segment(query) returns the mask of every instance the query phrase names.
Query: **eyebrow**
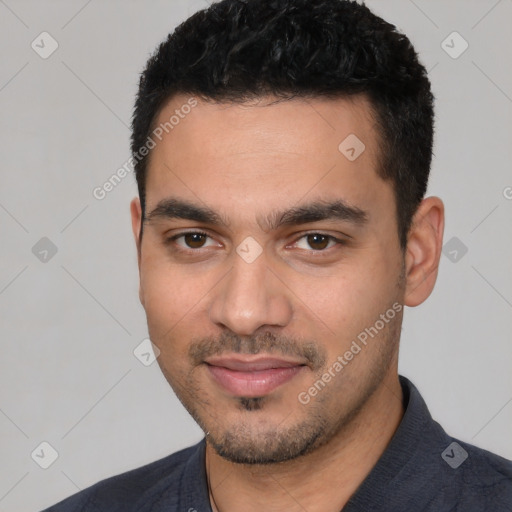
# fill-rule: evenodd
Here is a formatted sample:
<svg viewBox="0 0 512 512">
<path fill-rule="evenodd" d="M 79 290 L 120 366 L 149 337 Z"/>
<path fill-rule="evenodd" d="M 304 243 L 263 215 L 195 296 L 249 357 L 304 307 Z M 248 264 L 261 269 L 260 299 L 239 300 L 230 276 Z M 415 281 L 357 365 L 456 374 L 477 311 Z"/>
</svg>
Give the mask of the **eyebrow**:
<svg viewBox="0 0 512 512">
<path fill-rule="evenodd" d="M 259 226 L 266 231 L 275 230 L 282 226 L 287 226 L 304 224 L 327 220 L 337 220 L 347 222 L 356 225 L 362 225 L 368 222 L 368 213 L 360 208 L 351 205 L 340 199 L 332 201 L 316 201 L 288 209 L 284 211 L 275 211 L 266 216 L 257 219 Z M 229 222 L 218 213 L 206 206 L 200 206 L 177 198 L 168 198 L 160 201 L 154 209 L 145 217 L 144 222 L 149 222 L 159 219 L 183 219 L 216 226 L 228 226 Z"/>
<path fill-rule="evenodd" d="M 258 223 L 263 229 L 274 230 L 281 226 L 297 225 L 310 223 L 327 220 L 335 220 L 347 222 L 356 225 L 362 225 L 368 223 L 368 213 L 360 208 L 351 205 L 340 199 L 332 201 L 317 201 L 307 204 L 295 207 L 282 212 L 274 212 L 265 219 L 260 219 Z"/>
<path fill-rule="evenodd" d="M 186 201 L 172 198 L 168 198 L 160 201 L 157 205 L 150 213 L 146 215 L 144 221 L 149 222 L 159 219 L 182 219 L 194 221 L 201 223 L 215 225 L 226 225 L 228 224 L 218 213 L 206 206 L 199 206 Z"/>
</svg>

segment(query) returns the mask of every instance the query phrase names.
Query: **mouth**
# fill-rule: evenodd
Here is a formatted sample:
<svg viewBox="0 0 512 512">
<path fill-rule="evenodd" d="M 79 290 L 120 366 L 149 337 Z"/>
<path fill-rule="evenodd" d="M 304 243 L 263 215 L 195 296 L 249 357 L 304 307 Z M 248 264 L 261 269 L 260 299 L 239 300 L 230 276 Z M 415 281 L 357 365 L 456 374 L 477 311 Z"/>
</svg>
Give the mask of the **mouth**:
<svg viewBox="0 0 512 512">
<path fill-rule="evenodd" d="M 255 398 L 265 396 L 294 378 L 307 367 L 303 361 L 291 360 L 271 357 L 234 355 L 213 357 L 205 361 L 208 371 L 218 385 L 225 391 L 234 396 Z"/>
</svg>

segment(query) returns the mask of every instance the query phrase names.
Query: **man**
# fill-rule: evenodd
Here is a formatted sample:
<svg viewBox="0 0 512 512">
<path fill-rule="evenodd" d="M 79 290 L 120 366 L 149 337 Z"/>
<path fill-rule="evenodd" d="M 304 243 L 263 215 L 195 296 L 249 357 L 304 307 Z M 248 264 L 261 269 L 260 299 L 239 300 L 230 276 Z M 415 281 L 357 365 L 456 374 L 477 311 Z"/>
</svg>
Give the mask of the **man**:
<svg viewBox="0 0 512 512">
<path fill-rule="evenodd" d="M 437 197 L 424 198 L 431 162 L 433 130 L 433 100 L 427 75 L 408 39 L 363 6 L 349 0 L 224 0 L 186 20 L 159 48 L 142 75 L 133 121 L 132 149 L 140 196 L 132 201 L 131 213 L 140 271 L 140 300 L 146 311 L 151 341 L 159 348 L 159 366 L 182 403 L 206 433 L 203 442 L 144 467 L 103 481 L 55 506 L 48 511 L 310 511 L 512 511 L 512 462 L 451 438 L 432 419 L 416 387 L 398 375 L 398 349 L 404 306 L 414 307 L 427 299 L 435 284 L 441 251 L 444 221 L 443 204 Z"/>
</svg>

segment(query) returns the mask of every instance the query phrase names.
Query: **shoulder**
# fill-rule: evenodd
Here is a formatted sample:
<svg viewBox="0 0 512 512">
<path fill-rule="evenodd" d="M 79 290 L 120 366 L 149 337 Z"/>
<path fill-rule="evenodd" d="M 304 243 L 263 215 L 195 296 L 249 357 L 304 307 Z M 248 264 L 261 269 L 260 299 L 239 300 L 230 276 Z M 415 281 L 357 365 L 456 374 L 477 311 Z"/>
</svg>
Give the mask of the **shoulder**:
<svg viewBox="0 0 512 512">
<path fill-rule="evenodd" d="M 44 512 L 125 512 L 139 509 L 136 502 L 150 501 L 156 496 L 162 493 L 161 489 L 165 489 L 165 493 L 177 496 L 179 492 L 180 483 L 186 467 L 192 460 L 197 458 L 202 448 L 202 443 L 184 449 L 166 457 L 146 465 L 101 481 L 45 510 Z"/>
<path fill-rule="evenodd" d="M 479 505 L 483 510 L 512 511 L 512 461 L 485 450 L 459 440 L 452 440 L 443 453 L 443 458 L 446 463 L 445 468 L 447 489 L 451 493 L 457 490 L 461 502 L 470 506 Z"/>
<path fill-rule="evenodd" d="M 403 496 L 403 502 L 416 504 L 409 509 L 419 509 L 418 503 L 422 504 L 421 510 L 434 510 L 438 512 L 508 511 L 512 512 L 512 461 L 451 436 L 432 418 L 424 401 L 419 392 L 411 382 L 401 377 L 407 407 L 404 418 L 391 444 L 392 450 L 382 458 L 397 472 L 394 480 L 396 494 Z"/>
</svg>

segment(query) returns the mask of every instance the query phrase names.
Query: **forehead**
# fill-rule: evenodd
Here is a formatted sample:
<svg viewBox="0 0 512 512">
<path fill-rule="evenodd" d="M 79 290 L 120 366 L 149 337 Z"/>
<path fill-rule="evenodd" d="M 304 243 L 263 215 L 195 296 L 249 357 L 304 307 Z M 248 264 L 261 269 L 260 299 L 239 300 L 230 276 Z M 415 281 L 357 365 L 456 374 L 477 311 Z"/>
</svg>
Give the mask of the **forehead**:
<svg viewBox="0 0 512 512">
<path fill-rule="evenodd" d="M 241 207 L 240 214 L 261 212 L 267 207 L 272 208 L 274 202 L 295 204 L 307 195 L 309 199 L 341 199 L 356 205 L 393 197 L 389 193 L 390 185 L 379 177 L 376 172 L 379 159 L 379 139 L 369 102 L 363 96 L 346 99 L 296 99 L 281 101 L 268 97 L 240 104 L 207 102 L 187 95 L 179 95 L 172 98 L 159 114 L 154 126 L 159 135 L 155 140 L 156 144 L 150 155 L 146 185 L 148 210 L 168 195 L 178 196 L 201 203 L 220 211 L 236 206 Z"/>
<path fill-rule="evenodd" d="M 337 148 L 340 141 L 355 130 L 360 139 L 364 139 L 369 153 L 373 152 L 377 136 L 371 103 L 362 95 L 339 99 L 313 98 L 280 99 L 273 97 L 263 97 L 241 103 L 221 103 L 202 100 L 193 96 L 179 94 L 171 99 L 160 112 L 155 123 L 155 128 L 161 127 L 163 131 L 160 138 L 170 144 L 180 145 L 184 140 L 188 146 L 199 148 L 204 156 L 216 157 L 228 153 L 240 153 L 240 142 L 243 142 L 246 153 L 264 151 L 287 152 L 301 154 L 319 150 L 323 153 Z M 189 137 L 191 131 L 195 135 L 191 140 Z M 230 137 L 225 136 L 228 131 Z"/>
</svg>

